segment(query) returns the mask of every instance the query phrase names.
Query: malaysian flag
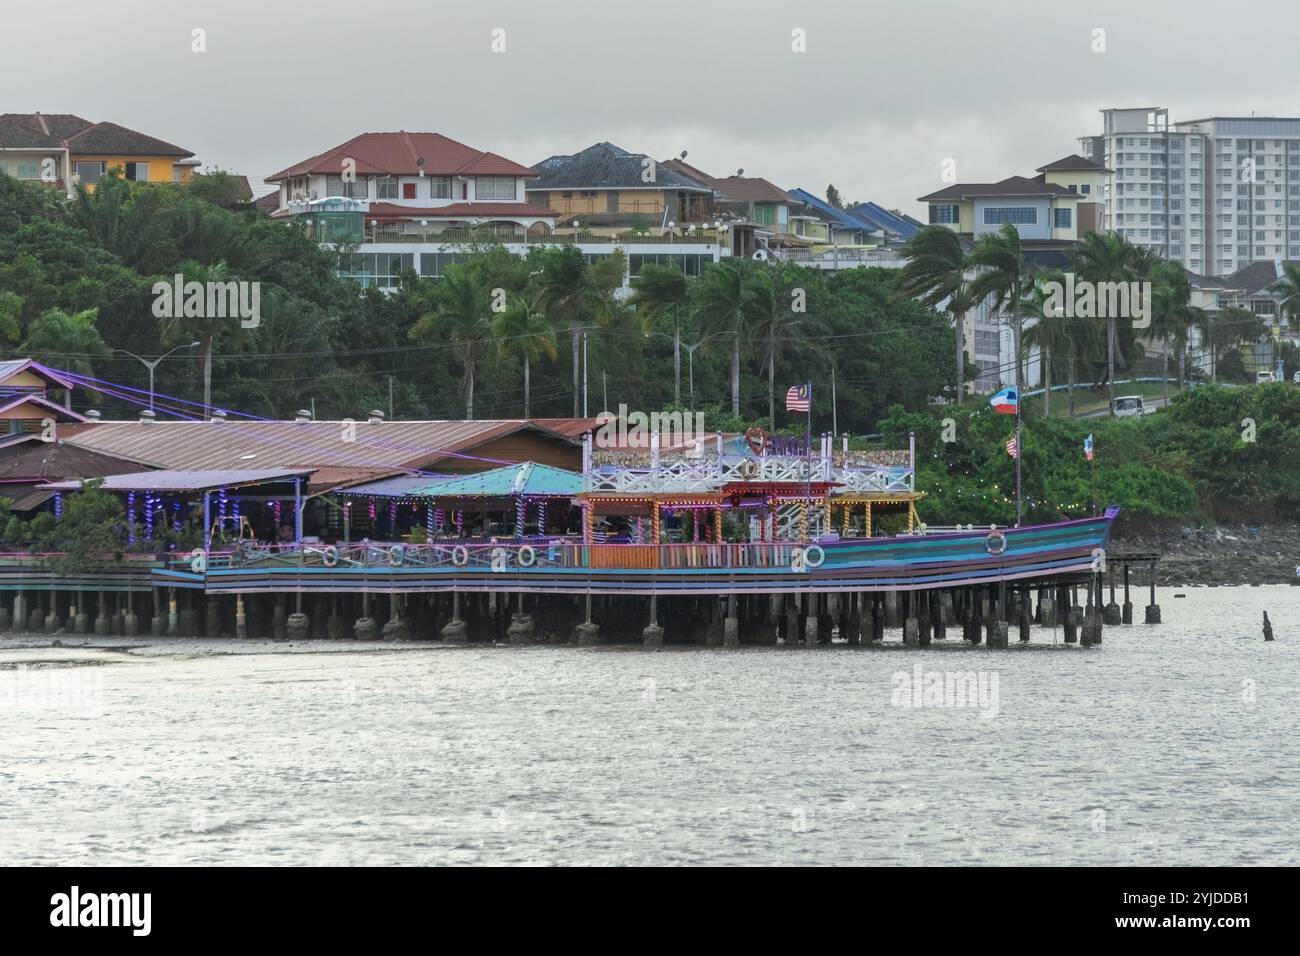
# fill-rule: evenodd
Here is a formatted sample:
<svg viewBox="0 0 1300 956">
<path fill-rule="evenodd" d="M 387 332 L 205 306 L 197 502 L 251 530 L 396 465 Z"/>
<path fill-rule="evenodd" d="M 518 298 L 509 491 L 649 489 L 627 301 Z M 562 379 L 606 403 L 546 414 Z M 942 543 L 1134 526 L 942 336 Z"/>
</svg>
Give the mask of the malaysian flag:
<svg viewBox="0 0 1300 956">
<path fill-rule="evenodd" d="M 1017 440 L 1014 436 L 1006 444 L 1006 450 L 1008 455 L 1014 459 L 1017 458 L 1019 453 Z"/>
<path fill-rule="evenodd" d="M 789 387 L 786 397 L 786 411 L 811 412 L 811 383 Z"/>
</svg>

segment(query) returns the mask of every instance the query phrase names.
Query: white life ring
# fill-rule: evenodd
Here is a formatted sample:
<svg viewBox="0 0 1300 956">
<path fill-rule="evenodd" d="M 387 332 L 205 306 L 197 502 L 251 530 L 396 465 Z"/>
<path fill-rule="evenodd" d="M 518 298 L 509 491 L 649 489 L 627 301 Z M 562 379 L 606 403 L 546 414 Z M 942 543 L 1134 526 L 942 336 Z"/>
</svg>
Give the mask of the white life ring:
<svg viewBox="0 0 1300 956">
<path fill-rule="evenodd" d="M 823 548 L 817 544 L 813 544 L 804 549 L 804 563 L 809 569 L 813 569 L 821 567 L 825 560 L 825 553 Z M 812 559 L 814 550 L 816 551 L 816 560 Z"/>
<path fill-rule="evenodd" d="M 451 552 L 451 560 L 453 564 L 458 567 L 463 567 L 468 563 L 469 555 L 466 547 L 462 545 L 456 545 Z"/>
<path fill-rule="evenodd" d="M 338 550 L 335 546 L 331 545 L 324 548 L 322 552 L 322 562 L 325 567 L 335 567 L 337 563 L 339 555 Z"/>
<path fill-rule="evenodd" d="M 535 549 L 531 546 L 527 545 L 523 545 L 518 551 L 517 560 L 520 567 L 531 567 L 535 565 L 537 558 Z"/>
<path fill-rule="evenodd" d="M 1005 534 L 999 531 L 992 531 L 986 536 L 985 543 L 986 549 L 989 554 L 995 556 L 999 556 L 1005 553 L 1007 546 L 1007 540 Z"/>
<path fill-rule="evenodd" d="M 390 566 L 399 566 L 404 562 L 405 546 L 401 544 L 396 544 L 388 551 L 388 562 Z"/>
<path fill-rule="evenodd" d="M 751 460 L 745 460 L 741 466 L 741 472 L 743 477 L 747 479 L 751 479 L 757 476 L 758 472 L 758 467 L 757 463 Z"/>
</svg>

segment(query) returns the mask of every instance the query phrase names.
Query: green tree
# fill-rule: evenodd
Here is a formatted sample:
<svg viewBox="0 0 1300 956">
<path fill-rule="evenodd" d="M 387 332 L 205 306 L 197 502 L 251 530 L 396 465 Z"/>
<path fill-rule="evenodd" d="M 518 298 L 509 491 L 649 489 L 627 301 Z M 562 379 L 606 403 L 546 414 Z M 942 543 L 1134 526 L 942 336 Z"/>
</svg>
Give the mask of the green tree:
<svg viewBox="0 0 1300 956">
<path fill-rule="evenodd" d="M 971 285 L 971 298 L 975 303 L 988 299 L 991 312 L 1008 312 L 1012 317 L 1015 339 L 1014 345 L 1015 385 L 1020 391 L 1023 381 L 1023 316 L 1026 309 L 1026 298 L 1033 285 L 1023 254 L 1019 234 L 1013 225 L 1006 222 L 999 231 L 981 236 L 968 262 L 977 273 Z"/>
<path fill-rule="evenodd" d="M 121 561 L 123 553 L 123 533 L 125 526 L 125 513 L 121 500 L 116 496 L 99 488 L 101 481 L 92 480 L 84 483 L 81 490 L 68 495 L 60 518 L 49 525 L 40 542 L 42 549 L 53 554 L 48 560 L 52 569 L 62 576 L 74 576 L 94 569 L 109 561 Z"/>
<path fill-rule="evenodd" d="M 1105 283 L 1128 283 L 1144 279 L 1151 265 L 1151 260 L 1138 248 L 1116 233 L 1093 232 L 1086 235 L 1075 248 L 1072 255 L 1075 271 L 1079 278 L 1099 285 Z M 1123 354 L 1120 348 L 1119 316 L 1108 315 L 1106 327 L 1106 379 L 1109 385 L 1112 414 L 1115 391 L 1115 368 L 1117 357 L 1123 362 Z M 1127 321 L 1131 327 L 1131 316 Z"/>
<path fill-rule="evenodd" d="M 530 418 L 530 363 L 545 357 L 555 361 L 558 355 L 555 340 L 555 332 L 538 303 L 535 294 L 517 294 L 511 299 L 507 308 L 496 316 L 492 331 L 501 354 L 517 356 L 521 360 L 523 368 L 523 418 Z"/>
<path fill-rule="evenodd" d="M 688 280 L 681 270 L 673 265 L 648 264 L 643 266 L 637 278 L 637 282 L 628 304 L 644 317 L 642 330 L 647 334 L 652 334 L 659 319 L 667 318 L 672 325 L 674 380 L 674 403 L 680 405 L 681 399 L 681 324 L 689 293 Z"/>
<path fill-rule="evenodd" d="M 576 247 L 546 249 L 542 254 L 538 279 L 539 303 L 554 327 L 569 327 L 572 344 L 573 400 L 573 416 L 578 418 L 580 406 L 580 348 L 582 335 L 591 328 L 611 322 L 620 310 L 615 294 L 621 286 L 626 269 L 626 258 L 620 250 L 598 263 L 590 264 Z"/>
<path fill-rule="evenodd" d="M 961 405 L 966 382 L 964 331 L 965 315 L 976 303 L 971 294 L 971 286 L 967 277 L 970 265 L 956 233 L 940 224 L 923 228 L 904 244 L 903 251 L 907 263 L 899 273 L 897 298 L 915 298 L 933 308 L 941 305 L 951 314 L 956 337 L 956 364 L 954 394 L 956 404 Z"/>
<path fill-rule="evenodd" d="M 740 417 L 741 391 L 741 353 L 747 342 L 748 290 L 746 281 L 748 264 L 732 259 L 725 259 L 708 267 L 692 286 L 692 311 L 703 331 L 717 335 L 728 335 L 732 336 L 731 365 L 731 415 Z"/>
<path fill-rule="evenodd" d="M 111 354 L 95 326 L 97 312 L 93 308 L 70 315 L 59 310 L 47 311 L 28 327 L 26 338 L 19 348 L 27 355 L 49 365 L 60 367 L 84 376 L 94 377 L 93 361 L 107 359 Z"/>
<path fill-rule="evenodd" d="M 443 341 L 451 343 L 459 358 L 462 368 L 461 393 L 467 419 L 474 420 L 475 369 L 480 355 L 491 339 L 493 331 L 490 308 L 491 291 L 473 265 L 451 265 L 441 279 L 435 281 L 425 280 L 420 284 L 427 290 L 427 309 L 410 332 L 410 337 L 415 341 L 436 342 Z"/>
</svg>

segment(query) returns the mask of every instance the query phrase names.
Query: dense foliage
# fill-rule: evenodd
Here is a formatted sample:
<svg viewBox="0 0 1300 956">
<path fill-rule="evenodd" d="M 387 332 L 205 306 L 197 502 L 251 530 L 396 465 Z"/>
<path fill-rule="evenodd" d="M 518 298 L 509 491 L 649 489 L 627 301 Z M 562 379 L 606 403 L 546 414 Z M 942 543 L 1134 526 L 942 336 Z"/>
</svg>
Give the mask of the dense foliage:
<svg viewBox="0 0 1300 956">
<path fill-rule="evenodd" d="M 213 404 L 269 417 L 288 418 L 299 408 L 314 409 L 318 418 L 357 417 L 376 407 L 403 419 L 463 417 L 472 404 L 474 418 L 517 417 L 524 411 L 526 363 L 529 412 L 537 417 L 579 414 L 584 331 L 589 413 L 620 404 L 650 412 L 690 404 L 709 415 L 709 427 L 728 428 L 775 418 L 777 426 L 803 423 L 784 413 L 781 397 L 791 383 L 814 382 L 814 429 L 831 427 L 831 368 L 835 368 L 840 430 L 868 433 L 889 403 L 917 409 L 941 390 L 954 336 L 942 316 L 913 301 L 895 301 L 892 272 L 862 269 L 838 273 L 733 260 L 681 281 L 681 302 L 624 301 L 613 294 L 623 264 L 617 257 L 592 263 L 572 248 L 539 248 L 523 260 L 490 247 L 473 250 L 440 281 L 410 276 L 394 293 L 364 288 L 336 276 L 336 252 L 322 249 L 297 226 L 268 218 L 237 198 L 224 174 L 204 175 L 198 187 L 130 183 L 110 174 L 68 203 L 57 192 L 0 175 L 0 342 L 8 355 L 32 355 L 54 366 L 145 390 L 147 369 L 120 349 L 148 358 L 191 343 L 157 367 L 157 392 L 202 402 L 202 357 L 211 349 Z M 261 326 L 245 330 L 236 319 L 155 319 L 152 286 L 181 272 L 188 280 L 261 282 Z M 103 399 L 104 417 L 131 417 L 137 408 L 111 396 Z M 488 309 L 495 289 L 506 291 L 505 310 Z M 681 357 L 680 387 L 675 386 L 674 351 Z"/>
<path fill-rule="evenodd" d="M 1244 389 L 1204 385 L 1176 395 L 1166 412 L 1140 418 L 1079 420 L 1044 417 L 1027 408 L 1023 426 L 1022 489 L 1026 518 L 1039 521 L 1088 515 L 1096 506 L 1120 505 L 1124 521 L 1133 518 L 1177 518 L 1187 520 L 1246 520 L 1300 516 L 1300 389 L 1282 383 Z M 918 413 L 894 407 L 882 424 L 886 445 L 905 448 L 909 432 L 916 434 L 919 489 L 929 494 L 920 510 L 932 524 L 1010 522 L 1015 516 L 1015 460 L 1006 453 L 1006 443 L 1014 433 L 1014 416 L 996 414 L 982 402 L 973 407 Z M 1083 440 L 1091 432 L 1096 454 L 1092 464 L 1084 460 Z"/>
</svg>

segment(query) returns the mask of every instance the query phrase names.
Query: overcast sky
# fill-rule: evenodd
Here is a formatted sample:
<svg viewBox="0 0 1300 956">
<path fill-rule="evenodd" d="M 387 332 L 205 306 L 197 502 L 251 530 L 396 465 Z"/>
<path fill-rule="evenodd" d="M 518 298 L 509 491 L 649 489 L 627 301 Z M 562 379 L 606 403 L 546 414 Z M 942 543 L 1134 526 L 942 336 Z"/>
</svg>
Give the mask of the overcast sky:
<svg viewBox="0 0 1300 956">
<path fill-rule="evenodd" d="M 4 0 L 0 4 L 0 112 L 63 112 L 120 123 L 193 150 L 204 164 L 247 174 L 260 194 L 262 177 L 367 130 L 435 131 L 526 164 L 605 140 L 664 159 L 689 149 L 689 161 L 715 176 L 737 171 L 822 194 L 834 182 L 846 200 L 869 199 L 919 215 L 916 197 L 941 186 L 941 163 L 953 157 L 961 182 L 990 181 L 1021 173 L 1077 150 L 1076 136 L 1099 131 L 1101 107 L 1167 105 L 1174 120 L 1214 115 L 1300 115 L 1300 74 L 1295 47 L 1300 15 L 1294 0 L 1239 0 L 1231 5 L 1194 0 L 1097 0 L 1063 9 L 1042 0 L 895 0 L 891 2 L 652 0 L 480 0 L 446 3 L 435 0 L 316 0 L 310 3 L 243 0 L 22 3 Z M 193 29 L 205 29 L 207 52 L 191 52 Z M 505 30 L 505 53 L 490 49 L 495 28 Z M 806 52 L 792 51 L 794 29 L 805 30 Z M 1105 52 L 1093 52 L 1095 29 L 1105 29 Z"/>
</svg>

